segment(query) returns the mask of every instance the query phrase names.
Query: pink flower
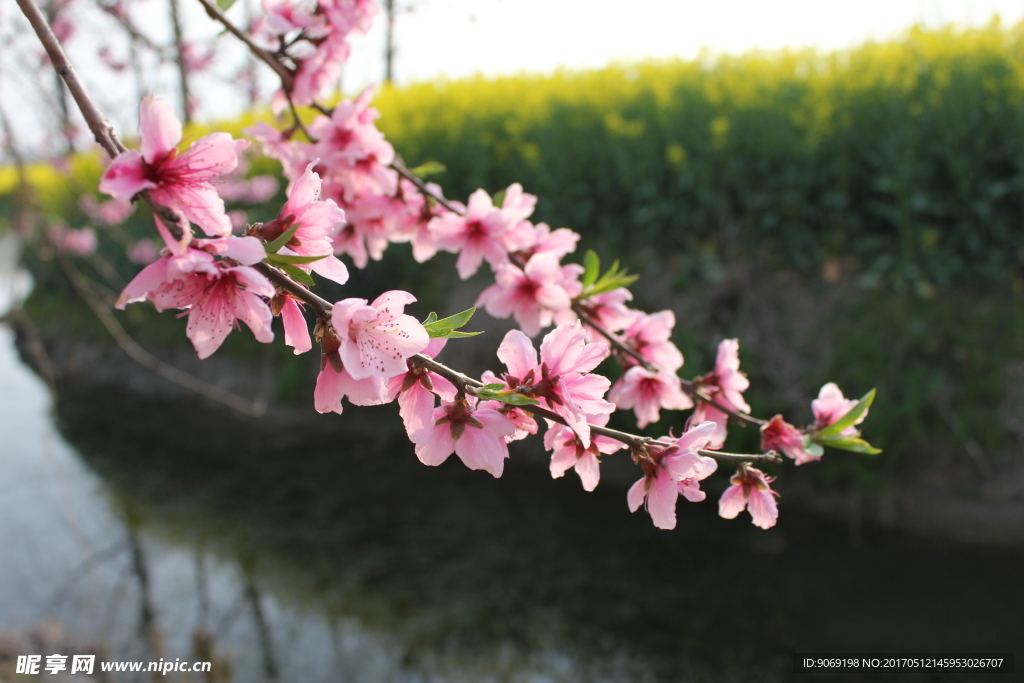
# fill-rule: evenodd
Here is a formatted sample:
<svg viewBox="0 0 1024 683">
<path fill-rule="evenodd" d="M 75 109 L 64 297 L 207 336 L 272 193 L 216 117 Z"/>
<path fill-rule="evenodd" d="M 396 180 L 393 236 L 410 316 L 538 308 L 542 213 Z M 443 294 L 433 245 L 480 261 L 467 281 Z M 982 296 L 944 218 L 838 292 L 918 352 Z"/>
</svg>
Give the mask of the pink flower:
<svg viewBox="0 0 1024 683">
<path fill-rule="evenodd" d="M 369 259 L 379 261 L 389 244 L 391 208 L 389 198 L 377 195 L 358 196 L 348 207 L 346 213 L 348 221 L 332 238 L 334 253 L 346 253 L 351 256 L 357 268 L 365 268 Z"/>
<path fill-rule="evenodd" d="M 450 213 L 432 219 L 429 225 L 439 249 L 459 254 L 456 266 L 461 279 L 466 279 L 476 273 L 485 258 L 493 267 L 508 261 L 507 250 L 500 239 L 511 228 L 513 223 L 501 209 L 495 208 L 489 195 L 483 189 L 479 189 L 470 196 L 465 217 Z"/>
<path fill-rule="evenodd" d="M 758 469 L 748 466 L 740 469 L 730 480 L 732 484 L 723 494 L 719 502 L 719 515 L 726 519 L 733 519 L 745 509 L 749 510 L 754 524 L 763 529 L 767 529 L 775 525 L 778 517 L 778 507 L 775 499 L 779 494 L 769 488 L 774 478 L 767 476 Z"/>
<path fill-rule="evenodd" d="M 636 313 L 636 317 L 623 336 L 623 342 L 637 352 L 646 360 L 658 368 L 670 373 L 676 373 L 683 364 L 683 357 L 680 351 L 670 340 L 675 321 L 674 313 L 669 309 L 654 314 Z M 621 360 L 629 366 L 637 364 L 637 361 L 625 355 Z"/>
<path fill-rule="evenodd" d="M 485 470 L 497 478 L 503 473 L 504 460 L 508 457 L 508 449 L 505 437 L 513 433 L 515 429 L 514 425 L 498 411 L 487 408 L 472 409 L 465 399 L 452 402 L 442 401 L 442 405 L 434 411 L 435 422 L 431 429 L 418 431 L 413 437 L 417 456 L 424 464 L 433 466 L 440 465 L 453 453 L 457 454 L 468 468 Z"/>
<path fill-rule="evenodd" d="M 182 126 L 165 100 L 147 96 L 140 105 L 141 153 L 127 150 L 113 160 L 102 176 L 99 189 L 107 194 L 129 200 L 140 191 L 148 189 L 154 201 L 181 212 L 188 220 L 200 226 L 209 235 L 228 235 L 231 231 L 231 223 L 225 212 L 224 204 L 211 183 L 213 179 L 232 171 L 238 163 L 238 153 L 248 145 L 247 141 L 233 139 L 226 133 L 215 133 L 199 139 L 184 153 L 179 154 L 176 146 L 182 137 Z"/>
<path fill-rule="evenodd" d="M 627 371 L 609 392 L 609 400 L 621 409 L 634 409 L 640 429 L 660 420 L 660 409 L 685 410 L 693 407 L 693 402 L 682 390 L 679 377 L 671 373 L 660 371 L 649 371 L 639 366 L 635 366 Z"/>
<path fill-rule="evenodd" d="M 230 237 L 197 241 L 195 246 L 184 247 L 172 242 L 173 250 L 146 267 L 125 287 L 116 304 L 116 308 L 124 310 L 125 304 L 149 298 L 160 312 L 168 308 L 189 309 L 186 333 L 202 360 L 216 351 L 239 319 L 247 324 L 258 341 L 269 344 L 273 339 L 271 325 L 272 315 L 269 307 L 261 297 L 272 297 L 276 290 L 262 274 L 245 264 L 258 262 L 262 255 L 262 247 L 254 237 Z M 215 255 L 226 256 L 244 265 L 232 266 L 227 261 L 215 259 Z"/>
<path fill-rule="evenodd" d="M 681 493 L 690 500 L 701 500 L 698 482 L 713 473 L 717 468 L 717 463 L 712 459 L 699 455 L 697 451 L 705 447 L 715 427 L 713 423 L 705 422 L 686 431 L 669 447 L 649 447 L 649 455 L 640 461 L 644 474 L 627 492 L 627 502 L 632 513 L 645 503 L 655 525 L 662 529 L 674 529 L 676 525 L 675 509 L 677 497 Z"/>
<path fill-rule="evenodd" d="M 612 413 L 616 407 L 602 398 L 610 386 L 610 380 L 600 375 L 588 374 L 608 355 L 608 345 L 600 343 L 586 343 L 582 325 L 578 322 L 561 325 L 546 335 L 541 344 L 541 361 L 538 365 L 537 353 L 528 337 L 518 329 L 507 333 L 497 353 L 508 369 L 504 376 L 507 387 L 539 400 L 541 406 L 557 413 L 564 418 L 586 448 L 590 447 L 590 429 L 585 416 Z"/>
<path fill-rule="evenodd" d="M 556 258 L 550 254 L 539 254 L 529 259 L 523 271 L 509 262 L 498 266 L 495 273 L 496 284 L 485 289 L 477 299 L 475 306 L 484 306 L 488 313 L 496 318 L 506 318 L 510 315 L 514 315 L 517 323 L 529 337 L 535 336 L 553 321 L 553 312 L 570 309 L 571 297 L 562 285 L 563 274 Z"/>
<path fill-rule="evenodd" d="M 813 455 L 804 449 L 804 436 L 801 431 L 784 421 L 781 415 L 777 415 L 761 427 L 762 436 L 761 447 L 763 451 L 776 450 L 795 460 L 796 464 L 800 465 L 820 460 L 821 455 Z"/>
<path fill-rule="evenodd" d="M 715 368 L 712 372 L 695 380 L 695 386 L 715 401 L 738 412 L 749 413 L 751 408 L 745 401 L 741 393 L 749 387 L 749 381 L 744 373 L 739 371 L 738 339 L 726 339 L 719 343 Z M 727 437 L 727 427 L 728 415 L 714 406 L 704 401 L 698 401 L 697 408 L 689 420 L 694 423 L 710 420 L 718 425 L 709 448 L 718 449 L 723 446 Z"/>
<path fill-rule="evenodd" d="M 381 295 L 369 306 L 365 299 L 351 298 L 337 302 L 332 309 L 332 326 L 340 342 L 339 354 L 342 364 L 352 378 L 358 380 L 370 377 L 391 377 L 405 373 L 408 369 L 406 361 L 408 357 L 424 350 L 429 342 L 429 337 L 423 326 L 414 317 L 403 314 L 404 306 L 417 300 L 410 293 L 394 290 Z"/>
<path fill-rule="evenodd" d="M 579 476 L 586 491 L 593 491 L 600 481 L 599 458 L 600 454 L 609 454 L 625 448 L 625 444 L 611 438 L 599 435 L 592 438 L 589 447 L 584 447 L 577 434 L 566 426 L 548 420 L 548 429 L 544 437 L 544 445 L 547 450 L 553 451 L 550 466 L 552 478 L 561 478 L 568 469 L 573 468 Z M 608 414 L 586 415 L 587 422 L 593 425 L 605 426 L 609 418 Z"/>
<path fill-rule="evenodd" d="M 54 226 L 49 232 L 51 239 L 60 251 L 77 256 L 87 256 L 95 252 L 98 244 L 96 233 L 92 228 L 71 229 Z"/>
<path fill-rule="evenodd" d="M 837 421 L 847 413 L 857 404 L 856 400 L 845 398 L 842 392 L 835 383 L 829 382 L 820 389 L 818 398 L 812 401 L 811 406 L 815 419 L 814 430 L 821 430 Z M 853 425 L 839 432 L 845 436 L 856 437 L 860 433 Z M 860 424 L 868 414 L 866 410 L 853 424 Z"/>
<path fill-rule="evenodd" d="M 439 375 L 414 366 L 410 361 L 407 373 L 390 378 L 387 383 L 389 400 L 397 396 L 400 408 L 399 412 L 411 441 L 415 442 L 415 436 L 423 431 L 433 429 L 433 413 L 435 405 L 435 394 L 447 401 L 454 401 L 457 391 L 450 381 Z M 422 354 L 434 358 L 446 345 L 447 339 L 437 338 L 432 339 Z"/>
<path fill-rule="evenodd" d="M 242 131 L 252 137 L 259 143 L 264 154 L 281 162 L 285 176 L 289 178 L 296 178 L 302 171 L 308 161 L 308 144 L 293 141 L 284 137 L 281 131 L 274 128 L 263 120 Z"/>
<path fill-rule="evenodd" d="M 124 199 L 118 198 L 111 199 L 100 203 L 91 195 L 83 195 L 79 201 L 79 207 L 93 220 L 108 225 L 119 225 L 124 222 L 133 211 L 134 207 L 132 203 Z"/>
<path fill-rule="evenodd" d="M 581 235 L 567 228 L 562 228 L 552 231 L 546 223 L 540 223 L 534 226 L 527 221 L 523 221 L 510 231 L 509 236 L 504 240 L 509 250 L 518 253 L 524 260 L 535 254 L 544 253 L 549 253 L 560 259 L 575 250 Z"/>
<path fill-rule="evenodd" d="M 334 256 L 331 235 L 345 222 L 345 213 L 331 200 L 320 200 L 321 179 L 313 170 L 316 160 L 308 164 L 301 176 L 292 183 L 288 191 L 288 199 L 282 208 L 278 218 L 263 225 L 259 233 L 268 241 L 272 241 L 289 230 L 294 224 L 299 226 L 280 253 L 303 256 L 320 256 L 324 257 L 305 266 L 314 272 L 339 284 L 345 284 L 350 276 L 346 266 Z"/>
<path fill-rule="evenodd" d="M 145 265 L 151 263 L 159 257 L 159 253 L 156 247 L 151 240 L 145 238 L 138 241 L 128 248 L 127 253 L 128 259 L 133 263 L 141 265 Z"/>
<path fill-rule="evenodd" d="M 310 133 L 319 141 L 314 145 L 315 155 L 321 159 L 326 170 L 325 177 L 336 189 L 345 202 L 351 202 L 359 195 L 394 195 L 398 187 L 398 175 L 387 166 L 394 160 L 394 150 L 373 123 L 380 114 L 368 105 L 374 91 L 372 87 L 366 89 L 355 101 L 344 100 L 335 107 L 330 117 L 318 116 L 309 126 Z"/>
<path fill-rule="evenodd" d="M 619 332 L 629 327 L 635 322 L 636 312 L 629 309 L 624 303 L 633 299 L 632 295 L 626 288 L 618 288 L 609 292 L 591 296 L 580 302 L 581 307 L 599 326 L 609 332 Z M 595 332 L 588 327 L 588 334 L 590 338 L 594 338 Z"/>
</svg>

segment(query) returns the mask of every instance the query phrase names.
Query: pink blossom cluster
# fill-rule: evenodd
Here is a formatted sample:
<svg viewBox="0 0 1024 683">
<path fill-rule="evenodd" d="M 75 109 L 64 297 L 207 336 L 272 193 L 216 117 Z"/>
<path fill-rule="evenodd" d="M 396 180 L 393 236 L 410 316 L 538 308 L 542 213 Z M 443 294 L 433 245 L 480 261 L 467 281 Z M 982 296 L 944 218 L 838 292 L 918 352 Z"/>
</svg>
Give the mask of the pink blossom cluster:
<svg viewBox="0 0 1024 683">
<path fill-rule="evenodd" d="M 602 285 L 592 267 L 563 262 L 581 239 L 574 231 L 531 222 L 538 199 L 514 183 L 495 197 L 479 188 L 464 203 L 444 201 L 440 187 L 410 181 L 376 123 L 371 89 L 283 132 L 263 122 L 248 130 L 268 155 L 281 162 L 288 185 L 286 202 L 271 221 L 249 225 L 244 238 L 230 235 L 249 223 L 246 214 L 225 211 L 225 201 L 264 202 L 277 192 L 276 180 L 262 176 L 247 179 L 239 154 L 248 144 L 216 132 L 181 150 L 182 127 L 164 101 L 147 97 L 140 108 L 141 149 L 120 154 L 105 171 L 99 189 L 115 197 L 116 205 L 85 203 L 82 208 L 98 221 L 114 225 L 140 191 L 181 218 L 174 236 L 158 218 L 164 249 L 138 242 L 128 252 L 133 261 L 150 263 L 127 285 L 116 305 L 150 299 L 158 309 L 187 310 L 187 334 L 202 359 L 213 353 L 241 320 L 262 343 L 272 341 L 271 319 L 281 316 L 285 341 L 299 355 L 320 344 L 320 370 L 313 395 L 316 411 L 341 413 L 343 400 L 359 406 L 396 402 L 407 433 L 421 462 L 437 466 L 454 454 L 468 467 L 501 477 L 511 442 L 539 432 L 538 412 L 548 420 L 543 444 L 551 453 L 550 472 L 557 479 L 573 468 L 588 492 L 599 484 L 601 457 L 627 447 L 644 474 L 626 494 L 631 511 L 644 505 L 658 528 L 674 529 L 677 499 L 705 500 L 700 482 L 715 472 L 726 439 L 728 421 L 751 413 L 743 395 L 750 383 L 740 368 L 738 340 L 721 341 L 713 370 L 687 383 L 678 376 L 684 357 L 671 338 L 677 320 L 672 310 L 650 313 L 629 308 L 634 295 L 613 277 Z M 519 329 L 508 332 L 496 353 L 506 369 L 457 386 L 416 355 L 434 358 L 446 344 L 404 310 L 417 299 L 397 289 L 373 299 L 345 298 L 325 310 L 322 302 L 311 338 L 301 289 L 275 286 L 254 266 L 267 258 L 306 283 L 310 272 L 344 285 L 349 275 L 343 254 L 359 269 L 380 258 L 391 243 L 410 242 L 415 261 L 424 262 L 440 252 L 453 253 L 459 278 L 472 278 L 486 261 L 494 278 L 475 301 L 495 318 L 514 318 Z M 263 1 L 265 13 L 255 32 L 289 68 L 274 106 L 309 105 L 337 80 L 350 51 L 349 36 L 366 32 L 377 9 L 372 0 Z M 858 438 L 851 417 L 828 432 L 855 404 L 829 383 L 812 405 L 815 423 L 801 430 L 776 417 L 761 422 L 762 450 L 778 450 L 801 464 L 821 458 L 816 435 Z M 720 516 L 733 518 L 746 508 L 757 526 L 769 529 L 779 516 L 771 477 L 742 463 L 719 502 Z M 662 410 L 694 410 L 681 437 L 619 439 L 606 426 L 615 409 L 632 410 L 641 429 L 660 421 Z M 623 371 L 614 384 L 596 369 L 609 358 Z M 190 47 L 189 64 L 200 69 L 208 58 Z M 211 239 L 195 239 L 189 225 L 198 225 Z M 553 326 L 536 348 L 532 340 Z"/>
<path fill-rule="evenodd" d="M 256 38 L 263 40 L 274 51 L 285 55 L 294 65 L 294 78 L 289 92 L 279 91 L 274 99 L 274 106 L 277 111 L 283 109 L 289 98 L 297 107 L 311 104 L 329 88 L 335 87 L 340 80 L 342 67 L 350 54 L 349 36 L 367 32 L 378 9 L 374 0 L 318 0 L 314 2 L 297 2 L 293 0 L 263 0 L 264 15 L 255 27 Z"/>
</svg>

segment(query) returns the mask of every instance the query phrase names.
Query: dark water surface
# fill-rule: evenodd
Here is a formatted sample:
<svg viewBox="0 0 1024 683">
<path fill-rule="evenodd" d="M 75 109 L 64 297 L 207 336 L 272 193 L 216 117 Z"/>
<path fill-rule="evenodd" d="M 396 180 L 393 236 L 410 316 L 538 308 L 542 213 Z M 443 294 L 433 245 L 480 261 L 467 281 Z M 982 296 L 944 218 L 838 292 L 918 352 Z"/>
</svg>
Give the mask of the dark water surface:
<svg viewBox="0 0 1024 683">
<path fill-rule="evenodd" d="M 1023 551 L 958 545 L 867 529 L 862 547 L 852 547 L 845 527 L 782 508 L 780 526 L 766 533 L 741 520 L 719 520 L 714 504 L 680 504 L 678 530 L 659 532 L 645 514 L 628 514 L 623 488 L 603 484 L 587 495 L 573 475 L 555 481 L 526 458 L 512 457 L 501 480 L 465 469 L 455 458 L 437 469 L 421 466 L 405 439 L 353 439 L 341 434 L 305 435 L 275 428 L 273 420 L 231 420 L 196 403 L 151 401 L 135 396 L 62 387 L 55 421 L 43 386 L 15 358 L 8 329 L 0 329 L 0 631 L 58 620 L 66 630 L 105 644 L 122 659 L 214 659 L 225 681 L 687 681 L 864 680 L 864 676 L 796 678 L 789 653 L 823 651 L 1017 651 L 1019 668 L 1024 637 Z M 1012 676 L 904 676 L 887 680 L 1010 680 Z"/>
</svg>

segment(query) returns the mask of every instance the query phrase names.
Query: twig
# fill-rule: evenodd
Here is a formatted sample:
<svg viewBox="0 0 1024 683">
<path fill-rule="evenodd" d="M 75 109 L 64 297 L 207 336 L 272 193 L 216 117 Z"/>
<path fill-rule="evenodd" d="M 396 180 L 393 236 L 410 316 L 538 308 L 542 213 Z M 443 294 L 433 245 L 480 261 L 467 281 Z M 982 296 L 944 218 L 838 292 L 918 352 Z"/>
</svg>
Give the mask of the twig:
<svg viewBox="0 0 1024 683">
<path fill-rule="evenodd" d="M 417 354 L 409 358 L 419 368 L 429 370 L 449 380 L 458 388 L 469 394 L 476 394 L 475 390 L 485 385 L 481 382 L 465 375 L 425 355 Z M 652 445 L 666 447 L 671 446 L 671 443 L 624 432 L 606 427 L 590 424 L 591 434 L 606 436 L 634 448 L 645 448 Z M 700 455 L 733 464 L 744 463 L 777 464 L 783 460 L 775 451 L 764 454 L 744 454 L 722 453 L 710 450 L 699 450 Z M 521 407 L 522 409 L 563 425 L 569 426 L 565 418 L 555 412 L 533 405 Z"/>
<path fill-rule="evenodd" d="M 459 209 L 441 195 L 429 189 L 424 181 L 413 173 L 400 162 L 394 160 L 389 166 L 400 175 L 410 181 L 424 194 L 432 198 L 448 210 L 460 216 L 465 216 L 465 212 Z"/>
<path fill-rule="evenodd" d="M 118 345 L 135 361 L 162 377 L 180 386 L 249 416 L 258 417 L 265 414 L 265 406 L 251 402 L 233 393 L 199 379 L 156 358 L 142 347 L 127 333 L 107 306 L 90 292 L 78 271 L 63 254 L 57 251 L 57 259 L 60 266 L 75 292 L 93 311 Z"/>
<path fill-rule="evenodd" d="M 99 144 L 113 157 L 126 149 L 86 92 L 51 29 L 31 0 L 17 0 L 43 44 L 56 70 L 66 82 Z M 93 299 L 75 277 L 77 273 L 62 254 L 57 255 L 71 282 L 126 352 L 138 361 L 162 375 L 167 372 L 178 377 L 182 386 L 195 385 L 199 393 L 221 395 L 219 401 L 230 404 L 232 399 L 244 402 L 237 407 L 242 412 L 251 412 L 248 402 L 216 387 L 211 387 L 176 368 L 166 365 L 151 356 L 131 339 L 106 307 Z M 329 322 L 331 303 L 300 285 L 276 268 L 260 262 L 255 267 L 273 282 L 312 307 L 322 319 Z M 220 22 L 281 76 L 284 88 L 287 93 L 293 81 L 291 72 L 234 26 L 220 11 L 206 0 L 198 0 L 212 18 Z M 420 367 L 429 369 L 446 378 L 470 393 L 483 385 L 478 381 L 451 369 L 422 354 L 416 354 L 409 359 Z M 637 448 L 652 445 L 668 446 L 672 444 L 595 425 L 590 425 L 592 433 L 609 437 Z M 400 163 L 394 161 L 392 168 L 446 208 L 459 215 L 466 215 L 445 199 L 427 188 L 424 182 Z M 730 462 L 774 462 L 779 459 L 777 454 L 721 454 L 714 451 L 701 451 L 703 455 Z M 180 238 L 182 228 L 176 215 L 168 208 L 157 203 L 145 191 L 139 194 L 163 218 L 176 238 Z M 568 425 L 562 415 L 531 405 L 529 411 L 564 425 Z M 703 398 L 728 414 L 734 413 L 707 398 Z M 745 415 L 747 420 L 760 421 Z M 629 348 L 618 342 L 623 349 Z"/>
<path fill-rule="evenodd" d="M 128 150 L 115 134 L 111 125 L 88 94 L 48 23 L 36 4 L 31 0 L 17 0 L 19 6 L 36 33 L 57 73 L 61 76 L 76 102 L 97 143 L 113 158 Z M 148 191 L 144 190 L 138 194 L 161 218 L 175 238 L 179 239 L 183 236 L 185 228 L 181 225 L 179 217 L 170 209 L 153 201 Z"/>
<path fill-rule="evenodd" d="M 210 18 L 220 23 L 247 46 L 251 52 L 275 71 L 281 79 L 282 87 L 286 93 L 290 93 L 294 87 L 294 73 L 268 52 L 259 46 L 243 31 L 237 27 L 223 14 L 218 7 L 207 0 L 197 0 L 203 6 Z"/>
</svg>

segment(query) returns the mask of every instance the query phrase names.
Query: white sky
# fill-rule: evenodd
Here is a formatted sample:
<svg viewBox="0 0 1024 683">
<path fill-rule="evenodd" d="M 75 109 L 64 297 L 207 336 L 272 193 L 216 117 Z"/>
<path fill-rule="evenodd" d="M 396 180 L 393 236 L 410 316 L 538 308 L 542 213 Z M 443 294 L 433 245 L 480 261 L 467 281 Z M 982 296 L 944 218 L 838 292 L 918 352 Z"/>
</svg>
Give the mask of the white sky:
<svg viewBox="0 0 1024 683">
<path fill-rule="evenodd" d="M 456 77 L 476 72 L 504 74 L 520 71 L 550 71 L 557 67 L 599 67 L 616 60 L 679 56 L 692 59 L 705 47 L 716 53 L 738 53 L 754 48 L 772 49 L 812 45 L 827 50 L 852 46 L 867 40 L 887 39 L 917 23 L 933 27 L 950 22 L 972 25 L 984 24 L 997 12 L 1007 24 L 1024 17 L 1024 0 L 863 0 L 839 3 L 833 0 L 497 0 L 405 0 L 415 5 L 412 13 L 400 16 L 396 31 L 399 51 L 396 67 L 398 81 L 427 80 L 440 76 Z M 349 71 L 351 80 L 369 81 L 380 78 L 383 21 L 378 23 L 376 34 L 363 41 Z"/>
<path fill-rule="evenodd" d="M 600 67 L 614 61 L 670 57 L 694 58 L 705 48 L 714 54 L 808 46 L 828 50 L 850 47 L 868 40 L 892 39 L 916 23 L 932 28 L 952 22 L 964 25 L 983 25 L 997 12 L 1008 25 L 1024 19 L 1024 0 L 861 0 L 855 3 L 826 0 L 474 0 L 396 0 L 412 10 L 398 16 L 396 71 L 398 83 L 464 76 L 478 72 L 488 75 L 551 71 L 559 67 L 580 68 Z M 13 120 L 26 149 L 46 147 L 45 123 L 54 119 L 43 115 L 38 82 L 49 83 L 53 75 L 19 50 L 0 50 L 0 103 Z M 133 80 L 125 74 L 120 85 L 96 65 L 95 53 L 112 35 L 105 18 L 80 12 L 78 34 L 68 49 L 79 71 L 120 132 L 134 131 L 136 106 L 123 98 Z M 351 93 L 383 78 L 384 21 L 380 15 L 370 35 L 354 39 L 353 55 L 345 74 L 345 91 Z M 202 96 L 201 119 L 230 117 L 246 106 L 238 89 L 207 77 L 195 86 Z M 129 0 L 133 14 L 148 34 L 159 40 L 169 39 L 167 4 L 162 0 Z M 194 0 L 181 0 L 186 17 L 186 38 L 199 40 L 214 37 L 219 31 Z M 176 75 L 167 67 L 147 70 L 145 89 L 173 100 L 177 98 Z M 19 28 L 14 2 L 0 2 L 0 40 L 13 31 L 20 45 L 34 37 Z M 221 40 L 227 60 L 239 64 L 243 53 L 236 40 L 226 38 Z M 245 0 L 238 0 L 229 15 L 241 21 Z M 277 85 L 268 71 L 262 79 L 268 93 Z M 113 45 L 115 52 L 125 53 L 123 42 Z"/>
</svg>

